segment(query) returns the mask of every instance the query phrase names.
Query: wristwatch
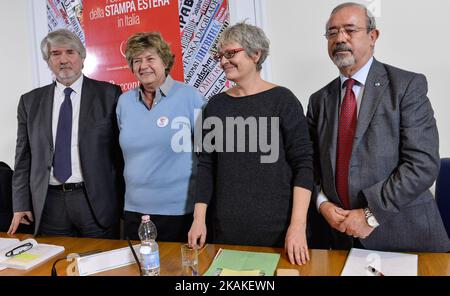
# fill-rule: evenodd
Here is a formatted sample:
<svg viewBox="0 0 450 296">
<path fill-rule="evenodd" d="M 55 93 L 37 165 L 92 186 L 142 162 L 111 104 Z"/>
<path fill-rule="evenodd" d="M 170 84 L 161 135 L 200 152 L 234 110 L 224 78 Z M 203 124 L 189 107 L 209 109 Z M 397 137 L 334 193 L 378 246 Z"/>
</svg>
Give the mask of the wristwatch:
<svg viewBox="0 0 450 296">
<path fill-rule="evenodd" d="M 364 212 L 366 221 L 369 226 L 375 228 L 379 226 L 379 224 L 372 212 L 368 207 L 366 208 L 364 208 Z"/>
</svg>

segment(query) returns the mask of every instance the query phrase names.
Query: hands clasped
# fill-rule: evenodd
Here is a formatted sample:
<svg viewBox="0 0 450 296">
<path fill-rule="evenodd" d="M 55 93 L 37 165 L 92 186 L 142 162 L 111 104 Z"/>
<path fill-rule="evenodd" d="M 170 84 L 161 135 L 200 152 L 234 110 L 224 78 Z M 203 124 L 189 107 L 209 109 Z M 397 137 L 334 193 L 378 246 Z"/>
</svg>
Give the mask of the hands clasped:
<svg viewBox="0 0 450 296">
<path fill-rule="evenodd" d="M 363 209 L 345 210 L 341 208 L 330 202 L 325 202 L 320 205 L 320 211 L 331 227 L 341 232 L 354 237 L 363 239 L 370 235 L 374 228 L 368 225 L 366 221 L 365 216 Z"/>
</svg>

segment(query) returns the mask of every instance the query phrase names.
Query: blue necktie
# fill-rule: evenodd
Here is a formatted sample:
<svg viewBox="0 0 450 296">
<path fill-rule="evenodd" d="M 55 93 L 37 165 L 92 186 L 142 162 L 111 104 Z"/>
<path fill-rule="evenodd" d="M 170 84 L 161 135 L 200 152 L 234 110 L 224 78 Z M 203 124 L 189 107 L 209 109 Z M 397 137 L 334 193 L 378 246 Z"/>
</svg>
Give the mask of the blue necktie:
<svg viewBox="0 0 450 296">
<path fill-rule="evenodd" d="M 65 98 L 60 108 L 59 116 L 56 135 L 55 145 L 55 149 L 53 165 L 54 169 L 54 175 L 60 182 L 65 183 L 72 174 L 71 161 L 71 148 L 72 126 L 72 105 L 71 101 L 70 96 L 73 90 L 69 87 L 64 89 Z"/>
</svg>

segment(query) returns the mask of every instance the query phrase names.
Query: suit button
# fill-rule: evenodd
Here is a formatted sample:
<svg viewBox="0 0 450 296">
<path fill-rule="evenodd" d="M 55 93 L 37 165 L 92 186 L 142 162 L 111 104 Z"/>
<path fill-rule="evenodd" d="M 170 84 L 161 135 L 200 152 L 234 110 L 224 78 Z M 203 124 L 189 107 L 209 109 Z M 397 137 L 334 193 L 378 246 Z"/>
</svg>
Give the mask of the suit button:
<svg viewBox="0 0 450 296">
<path fill-rule="evenodd" d="M 53 151 L 54 150 L 53 146 L 50 146 L 50 151 Z"/>
</svg>

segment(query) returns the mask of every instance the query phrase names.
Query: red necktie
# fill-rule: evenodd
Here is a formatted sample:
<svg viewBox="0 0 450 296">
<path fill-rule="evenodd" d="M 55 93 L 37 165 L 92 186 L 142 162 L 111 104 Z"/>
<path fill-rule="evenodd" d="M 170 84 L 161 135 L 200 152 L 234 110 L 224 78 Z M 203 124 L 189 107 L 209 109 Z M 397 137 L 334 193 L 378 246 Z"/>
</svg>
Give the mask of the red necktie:
<svg viewBox="0 0 450 296">
<path fill-rule="evenodd" d="M 349 172 L 349 165 L 351 156 L 354 137 L 356 129 L 357 117 L 357 104 L 355 95 L 352 88 L 355 83 L 355 80 L 350 78 L 344 82 L 346 89 L 345 95 L 341 105 L 338 130 L 337 148 L 336 157 L 336 189 L 339 197 L 345 209 L 350 209 L 348 180 Z"/>
</svg>

